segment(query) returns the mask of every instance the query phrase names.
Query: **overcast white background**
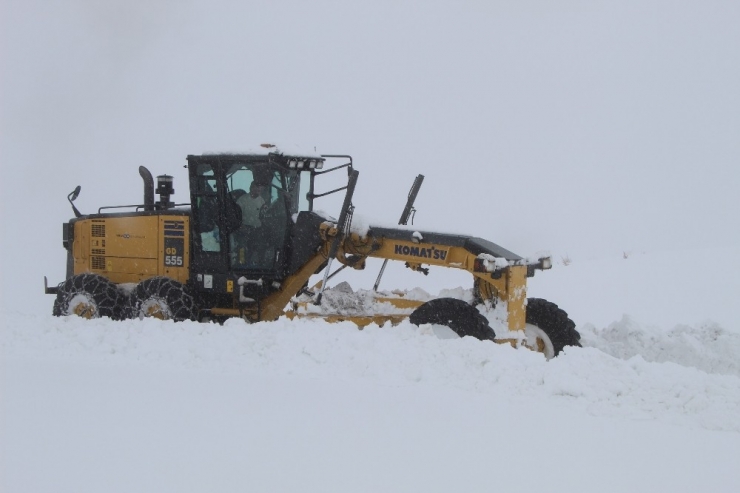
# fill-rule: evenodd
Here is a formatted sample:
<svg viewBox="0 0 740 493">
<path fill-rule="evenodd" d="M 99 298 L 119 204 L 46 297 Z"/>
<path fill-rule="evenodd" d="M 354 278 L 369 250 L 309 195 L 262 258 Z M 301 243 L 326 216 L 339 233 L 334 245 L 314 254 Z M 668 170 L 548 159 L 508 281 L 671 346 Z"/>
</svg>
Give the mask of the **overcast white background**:
<svg viewBox="0 0 740 493">
<path fill-rule="evenodd" d="M 0 0 L 0 161 L 2 168 L 2 304 L 10 309 L 51 311 L 52 297 L 41 294 L 44 274 L 54 283 L 63 280 L 66 267 L 60 225 L 72 216 L 65 196 L 77 185 L 83 185 L 77 207 L 91 213 L 101 206 L 141 202 L 142 189 L 137 167 L 174 175 L 177 202 L 188 201 L 184 156 L 209 151 L 244 149 L 266 141 L 352 154 L 361 174 L 355 201 L 358 215 L 396 222 L 414 176 L 426 174 L 415 217 L 418 227 L 472 233 L 524 255 L 544 250 L 578 259 L 628 251 L 657 252 L 737 246 L 740 170 L 740 3 L 732 1 L 520 2 L 126 2 Z M 706 269 L 721 269 L 721 259 L 707 258 Z"/>
</svg>

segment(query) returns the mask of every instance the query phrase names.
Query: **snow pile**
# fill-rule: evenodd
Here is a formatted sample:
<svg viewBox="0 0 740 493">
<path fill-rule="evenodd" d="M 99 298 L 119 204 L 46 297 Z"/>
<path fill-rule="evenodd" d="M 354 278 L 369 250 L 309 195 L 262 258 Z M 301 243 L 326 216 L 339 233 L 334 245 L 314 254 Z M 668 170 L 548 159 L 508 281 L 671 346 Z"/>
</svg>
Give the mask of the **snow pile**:
<svg viewBox="0 0 740 493">
<path fill-rule="evenodd" d="M 622 360 L 594 347 L 568 348 L 565 354 L 547 363 L 541 354 L 469 338 L 445 339 L 438 337 L 440 327 L 425 326 L 420 328 L 407 323 L 385 328 L 372 325 L 360 331 L 351 323 L 330 324 L 315 320 L 281 321 L 249 325 L 238 319 L 223 324 L 174 323 L 155 320 L 113 322 L 105 319 L 89 321 L 72 318 L 35 317 L 6 313 L 1 342 L 4 357 L 43 360 L 56 359 L 157 367 L 173 370 L 193 370 L 268 377 L 277 375 L 398 386 L 422 386 L 437 389 L 455 389 L 524 402 L 534 406 L 560 404 L 577 413 L 633 419 L 655 419 L 684 426 L 740 432 L 740 378 L 736 375 L 716 375 L 672 363 L 651 362 L 638 355 Z M 713 344 L 704 344 L 702 353 L 686 353 L 690 363 L 700 354 L 716 368 L 731 367 L 730 356 Z M 588 345 L 609 347 L 608 339 L 598 340 L 598 331 L 592 331 Z M 674 361 L 683 362 L 678 346 L 674 350 Z M 629 357 L 617 344 L 610 351 Z M 642 338 L 649 346 L 654 341 Z"/>
<path fill-rule="evenodd" d="M 740 314 L 736 307 L 736 297 L 740 290 L 740 247 L 728 248 L 711 248 L 700 250 L 608 254 L 595 251 L 595 258 L 572 257 L 567 264 L 556 264 L 551 271 L 539 273 L 528 282 L 528 296 L 541 297 L 554 302 L 567 311 L 578 325 L 589 323 L 602 329 L 619 320 L 626 314 L 641 324 L 667 331 L 677 326 L 689 324 L 693 326 L 718 324 L 727 331 L 740 332 Z M 554 255 L 555 262 L 563 256 Z"/>
<path fill-rule="evenodd" d="M 732 375 L 740 377 L 740 333 L 727 331 L 717 324 L 709 322 L 697 326 L 679 325 L 667 331 L 649 326 L 645 327 L 638 323 L 631 316 L 624 315 L 620 321 L 612 323 L 607 328 L 599 329 L 588 323 L 580 329 L 583 345 L 594 347 L 617 358 L 626 359 L 638 356 L 649 362 L 671 362 L 684 366 L 693 367 L 709 373 Z"/>
<path fill-rule="evenodd" d="M 437 298 L 452 298 L 459 299 L 472 303 L 473 297 L 473 290 L 460 287 L 453 289 L 443 289 L 435 297 L 419 287 L 409 290 L 376 291 L 361 289 L 355 291 L 348 282 L 344 281 L 323 291 L 321 304 L 316 306 L 313 302 L 314 298 L 307 294 L 301 294 L 292 300 L 298 303 L 295 308 L 297 312 L 304 314 L 356 316 L 370 315 L 368 316 L 397 314 L 407 315 L 411 314 L 415 308 L 397 308 L 390 301 L 395 300 L 409 300 L 424 302 Z"/>
<path fill-rule="evenodd" d="M 414 309 L 400 309 L 383 300 L 383 298 L 402 298 L 405 293 L 401 292 L 396 293 L 378 292 L 371 290 L 362 290 L 354 291 L 348 282 L 342 282 L 337 285 L 323 291 L 321 305 L 314 305 L 312 296 L 302 295 L 295 300 L 303 303 L 297 306 L 297 311 L 301 313 L 318 314 L 322 315 L 331 314 L 346 316 L 405 314 L 410 314 Z M 427 296 L 420 301 L 425 301 L 430 298 L 428 294 L 423 293 Z M 417 290 L 413 294 L 418 295 L 421 290 Z"/>
</svg>

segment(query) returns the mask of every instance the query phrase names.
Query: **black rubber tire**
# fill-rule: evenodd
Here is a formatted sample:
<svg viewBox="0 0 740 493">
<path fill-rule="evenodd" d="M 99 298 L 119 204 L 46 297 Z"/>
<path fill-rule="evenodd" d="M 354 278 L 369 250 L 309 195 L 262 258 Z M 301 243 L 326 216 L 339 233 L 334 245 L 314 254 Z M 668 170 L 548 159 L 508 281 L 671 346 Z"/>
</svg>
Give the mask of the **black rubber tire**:
<svg viewBox="0 0 740 493">
<path fill-rule="evenodd" d="M 53 316 L 59 316 L 74 315 L 74 307 L 69 306 L 77 295 L 85 295 L 91 305 L 92 310 L 89 314 L 89 318 L 109 317 L 117 321 L 122 318 L 126 301 L 125 295 L 121 292 L 113 282 L 98 274 L 86 273 L 73 276 L 59 285 L 53 308 Z"/>
<path fill-rule="evenodd" d="M 549 338 L 553 346 L 554 352 L 556 357 L 566 346 L 572 346 L 581 347 L 580 340 L 580 335 L 575 327 L 575 323 L 569 318 L 567 313 L 555 304 L 546 300 L 537 298 L 528 298 L 526 310 L 526 323 L 536 326 L 544 332 Z"/>
<path fill-rule="evenodd" d="M 481 340 L 495 340 L 495 331 L 489 326 L 488 321 L 476 308 L 461 300 L 452 298 L 437 298 L 429 301 L 418 307 L 409 317 L 409 321 L 415 325 L 432 324 L 445 325 L 457 333 L 460 337 L 471 336 Z"/>
<path fill-rule="evenodd" d="M 187 287 L 174 279 L 159 276 L 147 279 L 139 283 L 130 294 L 126 314 L 128 318 L 144 318 L 142 307 L 148 302 L 153 301 L 165 306 L 169 312 L 164 318 L 177 321 L 188 320 L 196 320 L 198 309 L 194 298 Z"/>
</svg>

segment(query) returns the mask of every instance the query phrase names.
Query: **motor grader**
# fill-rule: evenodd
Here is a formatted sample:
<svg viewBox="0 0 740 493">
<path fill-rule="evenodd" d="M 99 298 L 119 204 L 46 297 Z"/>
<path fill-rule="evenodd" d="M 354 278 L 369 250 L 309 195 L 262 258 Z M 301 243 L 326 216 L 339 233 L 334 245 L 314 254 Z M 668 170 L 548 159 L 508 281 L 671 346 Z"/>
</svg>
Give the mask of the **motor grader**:
<svg viewBox="0 0 740 493">
<path fill-rule="evenodd" d="M 172 176 L 158 175 L 156 189 L 152 175 L 144 166 L 138 169 L 144 183 L 143 204 L 101 207 L 95 214 L 81 214 L 73 203 L 80 193 L 80 186 L 67 196 L 76 217 L 63 224 L 63 244 L 67 252 L 66 281 L 51 287 L 45 277 L 45 292 L 56 296 L 52 313 L 57 316 L 108 317 L 115 319 L 151 317 L 177 320 L 222 321 L 232 316 L 251 322 L 276 320 L 280 317 L 321 317 L 330 321 L 352 320 L 361 328 L 371 323 L 394 324 L 408 318 L 412 323 L 446 325 L 459 335 L 529 347 L 553 357 L 567 345 L 579 345 L 579 334 L 565 312 L 549 301 L 526 297 L 526 278 L 551 267 L 549 258 L 525 259 L 483 238 L 416 230 L 405 226 L 423 178 L 420 174 L 414 183 L 398 227 L 353 227 L 353 194 L 359 174 L 349 155 L 322 155 L 315 153 L 286 153 L 272 145 L 263 145 L 259 150 L 242 154 L 207 154 L 186 156 L 191 195 L 188 203 L 178 204 L 171 201 L 174 192 Z M 421 299 L 400 291 L 378 291 L 379 278 L 389 260 L 402 262 L 410 269 L 426 274 L 431 266 L 465 270 L 472 275 L 472 302 L 451 298 Z M 328 280 L 344 268 L 364 270 L 368 257 L 385 260 L 374 289 L 358 293 L 327 288 Z M 318 198 L 344 192 L 344 200 L 337 220 L 313 207 Z M 346 171 L 346 184 L 320 193 L 316 186 L 329 172 L 342 177 Z M 497 336 L 486 313 L 498 313 Z M 321 281 L 309 287 L 310 277 L 324 272 Z M 340 263 L 338 270 L 331 271 L 333 261 Z"/>
</svg>

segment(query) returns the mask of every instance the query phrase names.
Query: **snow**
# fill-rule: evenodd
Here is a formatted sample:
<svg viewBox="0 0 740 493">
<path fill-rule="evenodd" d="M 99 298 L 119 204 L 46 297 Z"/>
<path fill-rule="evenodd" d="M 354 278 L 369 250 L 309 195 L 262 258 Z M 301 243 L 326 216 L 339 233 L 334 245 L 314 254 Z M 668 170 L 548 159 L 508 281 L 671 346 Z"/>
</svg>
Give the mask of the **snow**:
<svg viewBox="0 0 740 493">
<path fill-rule="evenodd" d="M 203 156 L 212 155 L 241 155 L 266 156 L 269 154 L 277 154 L 290 156 L 321 158 L 321 154 L 315 149 L 308 149 L 295 144 L 279 144 L 267 143 L 256 146 L 248 146 L 241 149 L 231 149 L 219 151 L 209 151 L 203 152 Z"/>
<path fill-rule="evenodd" d="M 335 223 L 337 222 L 337 219 L 327 212 L 326 211 L 317 209 L 317 210 L 312 211 L 316 214 L 322 218 L 328 221 Z"/>
<path fill-rule="evenodd" d="M 621 310 L 639 314 L 619 316 L 607 324 L 578 316 L 603 285 L 626 282 L 646 287 L 675 281 L 655 274 L 670 271 L 675 254 L 643 255 L 642 259 L 616 257 L 560 264 L 530 280 L 530 294 L 541 295 L 551 281 L 563 298 L 582 297 L 573 310 L 552 292 L 547 296 L 571 313 L 582 335 L 583 348 L 567 348 L 564 354 L 548 362 L 540 353 L 457 336 L 439 326 L 369 326 L 360 331 L 350 323 L 329 324 L 313 319 L 251 324 L 232 319 L 223 325 L 140 320 L 119 322 L 23 313 L 3 308 L 0 332 L 2 419 L 0 423 L 1 491 L 73 492 L 186 491 L 550 491 L 739 491 L 740 481 L 735 471 L 740 448 L 740 332 L 737 317 L 714 323 L 701 296 L 690 307 L 687 323 L 655 325 L 641 320 L 642 308 L 628 297 L 611 298 L 602 316 Z M 423 301 L 436 291 L 419 288 L 394 293 Z M 672 288 L 666 284 L 664 292 L 653 292 L 653 306 L 660 310 Z M 441 289 L 439 295 L 467 298 L 468 288 Z M 324 293 L 350 293 L 346 278 Z M 708 285 L 708 290 L 735 287 L 733 280 Z"/>
<path fill-rule="evenodd" d="M 397 491 L 740 492 L 737 396 L 740 271 L 739 195 L 740 127 L 739 2 L 353 2 L 95 2 L 72 0 L 61 2 L 3 2 L 1 13 L 0 163 L 4 170 L 0 198 L 0 492 Z M 395 228 L 414 177 L 426 174 L 408 231 L 458 233 L 492 240 L 527 258 L 540 249 L 551 249 L 554 267 L 530 280 L 528 295 L 557 302 L 576 322 L 585 346 L 549 361 L 534 353 L 455 337 L 441 327 L 328 325 L 312 319 L 293 323 L 204 325 L 51 318 L 52 297 L 41 294 L 44 275 L 54 285 L 65 277 L 66 253 L 60 245 L 60 225 L 72 217 L 65 196 L 80 184 L 83 192 L 75 203 L 82 212 L 141 201 L 140 164 L 174 177 L 177 203 L 189 202 L 184 157 L 204 149 L 237 150 L 265 141 L 351 154 L 361 177 L 354 195 L 356 233 L 384 223 Z M 470 275 L 431 269 L 427 277 L 391 261 L 379 286 L 390 293 L 425 299 L 434 292 L 467 297 Z M 356 291 L 373 286 L 381 263 L 370 259 L 364 272 L 342 271 L 331 283 L 349 282 Z M 344 193 L 319 198 L 315 205 L 337 218 Z M 347 183 L 342 172 L 324 174 L 318 193 L 329 192 Z"/>
</svg>

